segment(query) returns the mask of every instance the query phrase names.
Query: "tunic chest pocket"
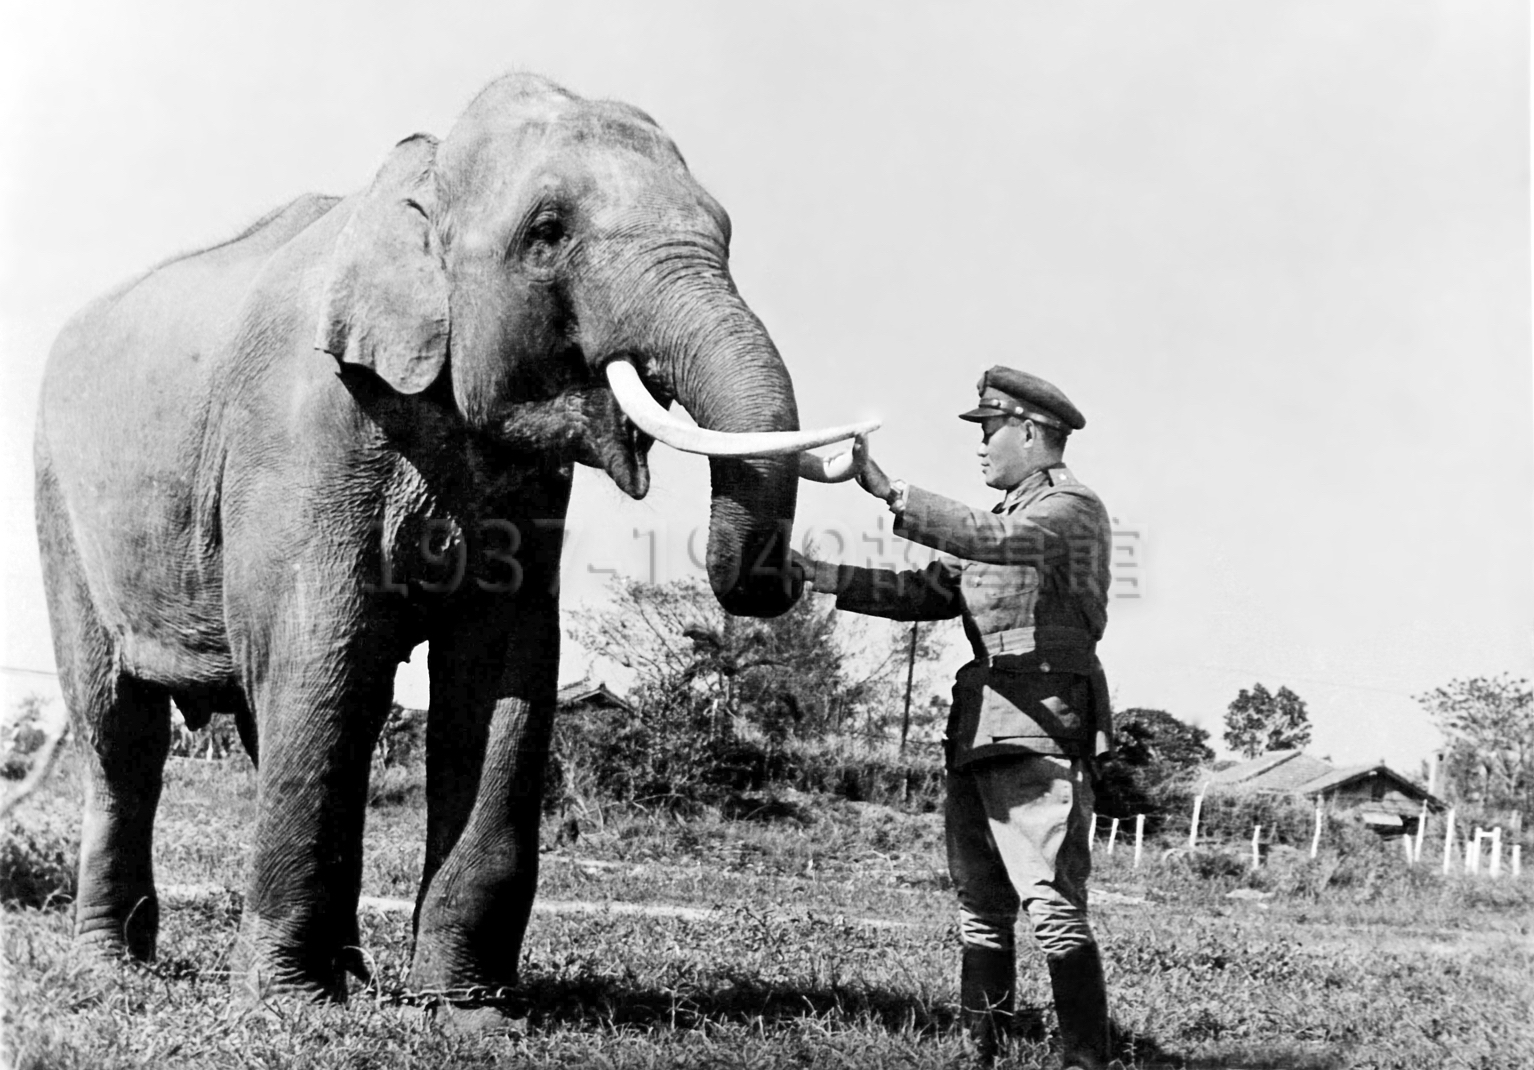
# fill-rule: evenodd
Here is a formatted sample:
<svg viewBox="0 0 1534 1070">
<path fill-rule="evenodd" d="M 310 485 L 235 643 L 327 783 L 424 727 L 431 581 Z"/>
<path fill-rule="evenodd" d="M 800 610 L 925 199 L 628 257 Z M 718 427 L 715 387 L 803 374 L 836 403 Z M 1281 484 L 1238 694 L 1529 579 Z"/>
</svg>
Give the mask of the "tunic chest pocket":
<svg viewBox="0 0 1534 1070">
<path fill-rule="evenodd" d="M 963 585 L 965 602 L 983 633 L 1031 625 L 1033 621 L 1033 608 L 1038 596 L 1041 580 L 1039 571 L 1031 566 L 975 565 L 965 570 Z"/>
</svg>

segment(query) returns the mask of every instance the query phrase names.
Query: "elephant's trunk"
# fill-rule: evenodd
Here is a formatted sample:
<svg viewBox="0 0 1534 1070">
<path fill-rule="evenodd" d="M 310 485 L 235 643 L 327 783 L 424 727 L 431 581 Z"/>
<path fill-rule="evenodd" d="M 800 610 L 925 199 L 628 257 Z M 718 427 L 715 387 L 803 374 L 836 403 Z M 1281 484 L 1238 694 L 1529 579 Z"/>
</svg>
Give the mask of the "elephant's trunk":
<svg viewBox="0 0 1534 1070">
<path fill-rule="evenodd" d="M 628 345 L 604 347 L 611 356 L 635 355 L 647 379 L 665 394 L 674 397 L 701 428 L 730 433 L 797 431 L 799 425 L 792 384 L 770 336 L 735 290 L 727 275 L 707 273 L 661 291 L 667 295 L 647 315 L 622 318 L 642 324 Z M 713 493 L 706 565 L 711 585 L 722 606 L 730 613 L 767 617 L 785 612 L 801 593 L 786 569 L 800 467 L 798 453 L 767 457 L 710 457 Z"/>
<path fill-rule="evenodd" d="M 683 305 L 703 308 L 663 319 L 679 337 L 660 351 L 671 356 L 660 368 L 664 383 L 700 427 L 723 432 L 794 431 L 800 427 L 792 384 L 771 337 L 730 285 L 724 292 L 698 294 Z M 771 617 L 790 609 L 800 594 L 787 569 L 798 482 L 798 456 L 794 455 L 756 458 L 710 458 L 712 492 L 707 567 L 714 594 L 728 612 Z"/>
</svg>

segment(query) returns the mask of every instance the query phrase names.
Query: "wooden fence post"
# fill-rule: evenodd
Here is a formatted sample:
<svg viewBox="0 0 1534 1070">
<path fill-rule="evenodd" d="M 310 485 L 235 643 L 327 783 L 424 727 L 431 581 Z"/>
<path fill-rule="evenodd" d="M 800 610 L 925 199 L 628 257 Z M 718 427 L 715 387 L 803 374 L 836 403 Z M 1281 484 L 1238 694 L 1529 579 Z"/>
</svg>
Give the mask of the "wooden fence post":
<svg viewBox="0 0 1534 1070">
<path fill-rule="evenodd" d="M 1511 854 L 1511 876 L 1515 879 L 1519 878 L 1521 874 L 1521 844 L 1516 843 L 1512 845 Z"/>
<path fill-rule="evenodd" d="M 1136 816 L 1135 848 L 1134 857 L 1134 868 L 1138 869 L 1141 861 L 1145 815 L 1143 813 Z M 1517 847 L 1515 847 L 1514 861 L 1515 871 L 1517 864 Z"/>
<path fill-rule="evenodd" d="M 1108 843 L 1107 852 L 1108 856 L 1112 856 L 1119 829 L 1120 819 L 1114 816 L 1111 821 L 1110 835 Z"/>
<path fill-rule="evenodd" d="M 1096 822 L 1097 815 L 1093 811 L 1089 816 L 1090 820 L 1089 825 L 1090 830 L 1089 835 L 1089 851 L 1095 850 Z"/>
<path fill-rule="evenodd" d="M 1204 797 L 1203 791 L 1194 797 L 1188 844 L 1189 849 L 1195 848 L 1197 843 L 1200 816 Z"/>
<path fill-rule="evenodd" d="M 1317 857 L 1323 824 L 1323 806 L 1318 797 L 1315 813 L 1315 821 L 1312 842 L 1310 849 L 1310 857 L 1313 861 Z"/>
<path fill-rule="evenodd" d="M 1450 872 L 1454 834 L 1455 812 L 1452 806 L 1448 811 L 1446 817 L 1442 866 L 1442 872 L 1446 877 Z"/>
<path fill-rule="evenodd" d="M 1419 818 L 1419 826 L 1417 832 L 1414 856 L 1414 861 L 1420 863 L 1426 828 L 1429 814 L 1427 802 L 1424 800 Z"/>
<path fill-rule="evenodd" d="M 1468 837 L 1466 841 L 1466 872 L 1471 875 L 1479 872 L 1482 831 L 1481 827 L 1477 826 L 1474 830 L 1473 839 Z"/>
<path fill-rule="evenodd" d="M 1502 856 L 1501 827 L 1491 830 L 1490 839 L 1491 852 L 1489 870 L 1489 876 L 1495 878 L 1500 876 L 1502 867 Z"/>
<path fill-rule="evenodd" d="M 1252 837 L 1252 869 L 1260 868 L 1260 839 L 1261 825 L 1254 825 Z"/>
</svg>

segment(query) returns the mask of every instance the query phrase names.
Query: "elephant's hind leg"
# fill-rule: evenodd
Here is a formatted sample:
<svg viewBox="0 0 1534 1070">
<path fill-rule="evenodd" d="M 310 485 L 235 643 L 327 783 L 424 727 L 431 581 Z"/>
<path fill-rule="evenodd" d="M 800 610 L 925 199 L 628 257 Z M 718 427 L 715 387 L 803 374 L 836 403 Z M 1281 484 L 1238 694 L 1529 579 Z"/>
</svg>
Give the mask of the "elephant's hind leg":
<svg viewBox="0 0 1534 1070">
<path fill-rule="evenodd" d="M 123 675 L 76 721 L 81 724 L 86 784 L 75 922 L 76 942 L 112 955 L 125 951 L 139 960 L 154 958 L 159 922 L 159 908 L 152 867 L 153 823 L 162 788 L 163 769 L 170 738 L 169 701 L 162 691 Z M 94 722 L 94 734 L 86 736 L 85 725 Z"/>
<path fill-rule="evenodd" d="M 45 580 L 61 689 L 72 718 L 85 775 L 85 800 L 75 913 L 76 943 L 111 957 L 125 952 L 141 960 L 154 957 L 159 917 L 152 867 L 152 828 L 170 742 L 169 700 L 164 690 L 129 677 L 118 669 L 109 637 L 92 603 L 61 509 L 45 472 L 39 479 L 38 511 Z"/>
</svg>

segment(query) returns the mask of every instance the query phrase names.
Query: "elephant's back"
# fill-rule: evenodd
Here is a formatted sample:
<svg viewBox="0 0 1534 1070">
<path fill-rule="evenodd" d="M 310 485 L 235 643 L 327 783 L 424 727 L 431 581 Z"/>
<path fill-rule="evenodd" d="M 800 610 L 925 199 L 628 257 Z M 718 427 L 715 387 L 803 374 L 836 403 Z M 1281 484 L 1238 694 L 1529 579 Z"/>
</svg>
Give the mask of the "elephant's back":
<svg viewBox="0 0 1534 1070">
<path fill-rule="evenodd" d="M 89 404 L 92 383 L 118 381 L 134 395 L 134 384 L 153 384 L 155 396 L 178 392 L 180 387 L 198 379 L 226 341 L 249 289 L 270 258 L 339 203 L 339 198 L 309 193 L 264 216 L 228 240 L 165 261 L 90 303 L 66 324 L 51 351 L 43 406 Z M 113 389 L 114 408 L 130 399 Z"/>
<path fill-rule="evenodd" d="M 70 489 L 72 468 L 87 469 L 94 483 L 115 475 L 117 484 L 189 478 L 188 464 L 201 447 L 210 391 L 221 378 L 216 368 L 229 352 L 247 290 L 271 257 L 336 205 L 336 198 L 306 195 L 269 214 L 228 241 L 167 261 L 87 306 L 64 327 L 54 345 L 44 377 L 39 418 L 40 445 L 52 458 L 66 495 Z"/>
<path fill-rule="evenodd" d="M 141 373 L 158 361 L 216 344 L 230 325 L 250 286 L 271 257 L 340 202 L 340 198 L 309 193 L 269 213 L 227 240 L 166 260 L 88 304 L 65 325 L 50 357 L 50 365 L 89 361 L 98 375 L 113 363 L 129 364 Z"/>
<path fill-rule="evenodd" d="M 230 340 L 239 327 L 245 295 L 270 259 L 334 206 L 336 198 L 305 196 L 266 216 L 231 240 L 166 262 L 87 306 L 66 325 L 55 342 L 44 378 L 38 421 L 38 457 L 54 482 L 96 606 L 110 629 L 127 641 L 136 636 L 150 644 L 156 635 L 188 637 L 194 647 L 217 645 L 222 626 L 218 501 L 221 462 L 216 432 L 208 422 L 214 398 L 228 381 L 219 366 L 239 349 Z"/>
</svg>

